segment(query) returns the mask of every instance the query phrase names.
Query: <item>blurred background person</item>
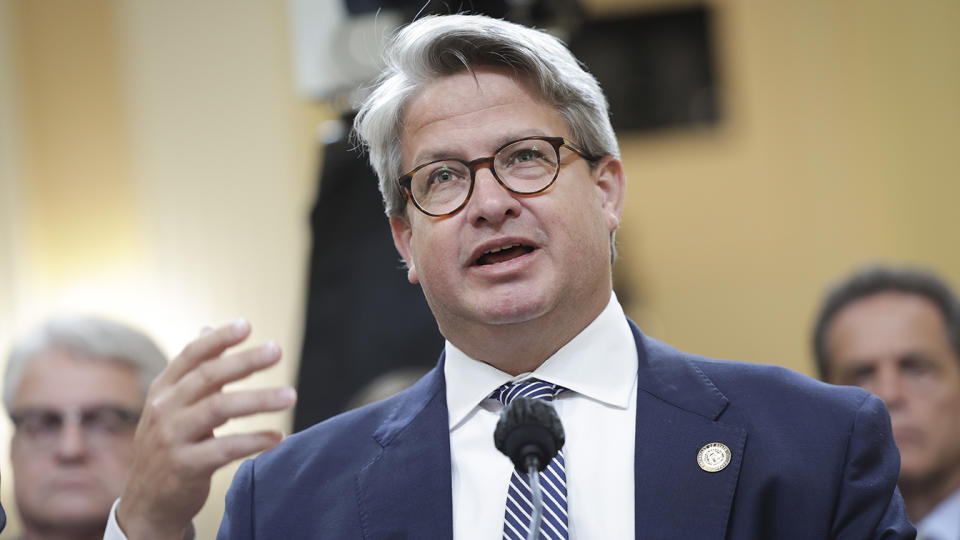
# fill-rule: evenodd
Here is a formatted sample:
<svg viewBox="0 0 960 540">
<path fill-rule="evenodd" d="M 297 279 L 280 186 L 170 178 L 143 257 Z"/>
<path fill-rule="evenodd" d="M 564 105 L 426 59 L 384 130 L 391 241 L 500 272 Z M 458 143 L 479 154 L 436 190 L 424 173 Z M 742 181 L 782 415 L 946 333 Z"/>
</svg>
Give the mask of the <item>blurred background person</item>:
<svg viewBox="0 0 960 540">
<path fill-rule="evenodd" d="M 941 279 L 927 271 L 874 266 L 858 272 L 835 286 L 826 297 L 816 322 L 813 345 L 821 377 L 831 383 L 861 386 L 881 398 L 890 412 L 894 435 L 901 454 L 900 487 L 909 517 L 918 525 L 919 538 L 934 540 L 960 540 L 960 305 L 955 295 Z"/>
<path fill-rule="evenodd" d="M 111 505 L 122 491 L 132 457 L 131 443 L 150 381 L 166 366 L 166 357 L 148 336 L 126 325 L 94 317 L 64 317 L 50 320 L 18 341 L 10 354 L 4 380 L 3 401 L 15 426 L 11 447 L 12 473 L 9 477 L 14 483 L 16 507 L 23 524 L 22 537 L 26 540 L 49 539 L 72 540 L 98 539 L 102 537 Z"/>
</svg>

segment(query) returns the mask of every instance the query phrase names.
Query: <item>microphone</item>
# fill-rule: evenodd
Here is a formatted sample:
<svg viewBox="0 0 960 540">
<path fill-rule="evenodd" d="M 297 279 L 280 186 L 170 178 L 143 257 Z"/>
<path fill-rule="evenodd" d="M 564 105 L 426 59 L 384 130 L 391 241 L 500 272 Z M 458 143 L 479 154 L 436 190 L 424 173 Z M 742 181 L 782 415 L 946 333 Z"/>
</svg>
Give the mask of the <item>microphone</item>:
<svg viewBox="0 0 960 540">
<path fill-rule="evenodd" d="M 528 540 L 538 539 L 542 513 L 542 497 L 539 480 L 539 472 L 545 469 L 563 446 L 565 439 L 563 428 L 560 419 L 552 406 L 541 400 L 516 397 L 502 412 L 494 433 L 494 440 L 496 448 L 510 458 L 517 469 L 526 472 L 533 500 L 533 512 Z"/>
</svg>

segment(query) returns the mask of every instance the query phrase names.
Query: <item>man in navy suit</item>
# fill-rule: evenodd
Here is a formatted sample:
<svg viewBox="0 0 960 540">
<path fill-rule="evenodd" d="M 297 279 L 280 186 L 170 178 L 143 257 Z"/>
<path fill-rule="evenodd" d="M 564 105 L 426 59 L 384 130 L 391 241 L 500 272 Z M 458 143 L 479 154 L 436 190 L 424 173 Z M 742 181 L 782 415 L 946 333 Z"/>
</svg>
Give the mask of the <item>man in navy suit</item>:
<svg viewBox="0 0 960 540">
<path fill-rule="evenodd" d="M 241 467 L 228 494 L 220 538 L 522 538 L 530 521 L 522 487 L 512 484 L 513 464 L 495 449 L 492 434 L 502 408 L 500 388 L 534 379 L 548 383 L 567 436 L 557 474 L 543 487 L 552 506 L 541 532 L 545 538 L 804 538 L 913 538 L 896 485 L 899 463 L 883 403 L 861 389 L 832 387 L 781 368 L 713 360 L 682 353 L 644 335 L 625 316 L 612 290 L 613 245 L 624 202 L 625 179 L 604 96 L 598 85 L 559 41 L 539 31 L 483 17 L 455 15 L 423 18 L 402 30 L 389 49 L 385 73 L 359 112 L 355 127 L 377 172 L 395 242 L 411 282 L 421 286 L 447 345 L 436 367 L 411 388 L 387 400 L 340 415 L 297 434 Z M 130 538 L 177 538 L 205 495 L 211 465 L 275 441 L 268 436 L 234 439 L 240 449 L 210 435 L 210 428 L 231 415 L 288 406 L 283 397 L 262 391 L 235 400 L 218 393 L 221 385 L 277 360 L 278 352 L 259 349 L 223 358 L 220 353 L 245 338 L 248 326 L 214 330 L 187 348 L 155 386 L 160 406 L 148 409 L 141 436 L 155 458 L 136 470 L 116 516 Z M 168 417 L 209 399 L 210 406 L 181 417 L 192 439 L 162 436 Z M 201 445 L 222 450 L 215 457 L 199 451 Z M 188 454 L 204 463 L 201 467 L 180 456 Z"/>
</svg>

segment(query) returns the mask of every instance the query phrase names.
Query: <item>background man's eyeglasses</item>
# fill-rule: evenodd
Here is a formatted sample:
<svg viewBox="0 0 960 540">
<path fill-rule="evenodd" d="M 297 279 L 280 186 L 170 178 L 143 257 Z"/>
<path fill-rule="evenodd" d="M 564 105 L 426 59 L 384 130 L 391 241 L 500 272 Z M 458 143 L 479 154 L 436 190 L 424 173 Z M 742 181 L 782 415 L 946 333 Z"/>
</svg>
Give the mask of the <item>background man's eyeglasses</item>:
<svg viewBox="0 0 960 540">
<path fill-rule="evenodd" d="M 453 158 L 445 158 L 420 165 L 398 179 L 399 185 L 403 188 L 419 210 L 430 216 L 445 216 L 454 214 L 464 207 L 472 194 L 477 168 L 489 167 L 493 175 L 504 188 L 513 193 L 527 195 L 539 193 L 551 186 L 558 176 L 560 168 L 560 147 L 566 147 L 589 161 L 596 161 L 582 150 L 560 137 L 529 137 L 504 144 L 492 156 L 469 161 Z"/>
<path fill-rule="evenodd" d="M 106 448 L 119 439 L 132 434 L 140 416 L 140 411 L 112 405 L 102 405 L 79 410 L 64 411 L 52 409 L 34 408 L 15 411 L 10 415 L 16 428 L 15 440 L 37 451 L 48 452 L 56 448 L 62 436 L 66 424 L 74 424 L 80 427 L 86 444 L 95 448 Z"/>
</svg>

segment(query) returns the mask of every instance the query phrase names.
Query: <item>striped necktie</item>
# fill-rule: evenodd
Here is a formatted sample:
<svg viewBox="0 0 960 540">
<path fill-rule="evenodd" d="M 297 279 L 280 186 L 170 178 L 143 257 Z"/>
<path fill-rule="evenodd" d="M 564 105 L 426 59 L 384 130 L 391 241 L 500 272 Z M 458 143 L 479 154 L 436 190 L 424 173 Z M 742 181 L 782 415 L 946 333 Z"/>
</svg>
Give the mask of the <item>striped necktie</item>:
<svg viewBox="0 0 960 540">
<path fill-rule="evenodd" d="M 543 517 L 540 529 L 540 538 L 547 540 L 568 539 L 568 526 L 564 458 L 562 448 L 557 455 L 539 475 L 539 481 L 543 495 Z M 532 498 L 525 472 L 514 468 L 507 493 L 503 538 L 509 540 L 526 540 L 530 528 L 533 511 L 532 506 Z M 500 401 L 505 407 L 515 398 L 520 396 L 530 399 L 539 399 L 550 401 L 567 389 L 536 379 L 527 379 L 523 381 L 507 384 L 494 391 L 491 397 Z"/>
</svg>

